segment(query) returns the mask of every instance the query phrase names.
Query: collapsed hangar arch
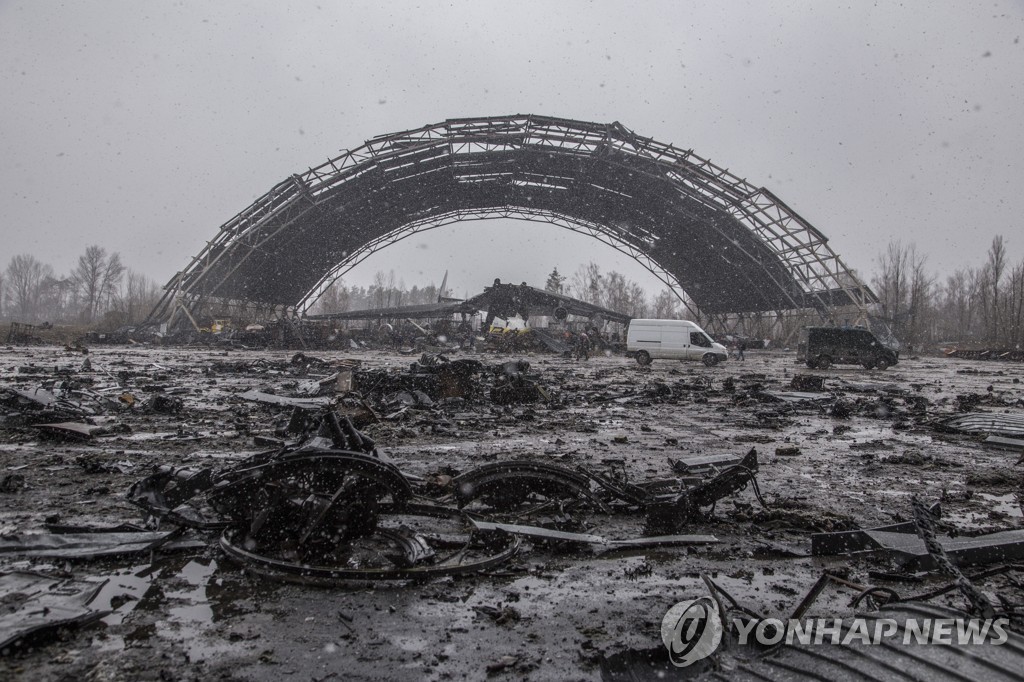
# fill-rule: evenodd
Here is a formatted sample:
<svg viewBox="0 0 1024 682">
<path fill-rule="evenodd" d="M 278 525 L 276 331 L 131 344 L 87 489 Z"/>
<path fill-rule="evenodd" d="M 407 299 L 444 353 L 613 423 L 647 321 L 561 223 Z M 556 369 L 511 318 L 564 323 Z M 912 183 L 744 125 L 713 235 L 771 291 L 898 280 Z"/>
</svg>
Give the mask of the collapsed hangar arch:
<svg viewBox="0 0 1024 682">
<path fill-rule="evenodd" d="M 173 323 L 192 318 L 206 305 L 253 305 L 302 314 L 334 280 L 370 254 L 418 231 L 458 221 L 504 217 L 543 221 L 593 236 L 631 256 L 677 292 L 684 293 L 704 313 L 712 316 L 811 309 L 830 320 L 838 308 L 853 309 L 861 319 L 875 296 L 841 260 L 820 232 L 766 189 L 757 187 L 689 151 L 636 135 L 619 123 L 603 124 L 532 115 L 452 120 L 378 137 L 319 166 L 284 180 L 223 225 L 214 239 L 171 279 L 148 321 Z"/>
</svg>

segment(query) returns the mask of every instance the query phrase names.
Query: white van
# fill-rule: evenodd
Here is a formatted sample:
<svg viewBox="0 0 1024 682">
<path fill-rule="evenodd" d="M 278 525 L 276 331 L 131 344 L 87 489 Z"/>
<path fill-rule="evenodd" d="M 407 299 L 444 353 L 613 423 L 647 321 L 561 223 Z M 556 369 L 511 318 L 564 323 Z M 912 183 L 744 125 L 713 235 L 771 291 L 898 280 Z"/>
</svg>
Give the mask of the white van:
<svg viewBox="0 0 1024 682">
<path fill-rule="evenodd" d="M 713 341 L 708 334 L 692 321 L 660 319 L 632 319 L 629 324 L 627 334 L 627 357 L 635 357 L 640 365 L 646 365 L 655 359 L 701 360 L 708 366 L 713 366 L 728 358 L 726 347 Z"/>
</svg>

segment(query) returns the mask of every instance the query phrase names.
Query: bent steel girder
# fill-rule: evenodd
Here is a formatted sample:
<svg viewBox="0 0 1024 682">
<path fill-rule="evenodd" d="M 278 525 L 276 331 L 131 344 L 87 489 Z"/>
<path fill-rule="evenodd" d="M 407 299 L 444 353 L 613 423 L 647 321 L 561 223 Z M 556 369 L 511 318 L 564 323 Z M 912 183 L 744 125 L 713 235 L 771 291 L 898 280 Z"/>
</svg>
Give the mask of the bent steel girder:
<svg viewBox="0 0 1024 682">
<path fill-rule="evenodd" d="M 500 217 L 540 220 L 591 235 L 630 255 L 674 289 L 682 288 L 699 309 L 709 314 L 816 308 L 826 318 L 835 306 L 853 306 L 863 311 L 876 298 L 829 247 L 825 237 L 769 191 L 752 185 L 695 154 L 636 135 L 618 123 L 600 124 L 548 117 L 519 115 L 489 118 L 457 119 L 380 137 L 278 185 L 222 226 L 217 236 L 168 283 L 164 298 L 150 315 L 150 321 L 167 321 L 180 308 L 193 312 L 209 300 L 240 300 L 305 309 L 332 280 L 369 254 L 420 230 L 460 220 Z"/>
</svg>

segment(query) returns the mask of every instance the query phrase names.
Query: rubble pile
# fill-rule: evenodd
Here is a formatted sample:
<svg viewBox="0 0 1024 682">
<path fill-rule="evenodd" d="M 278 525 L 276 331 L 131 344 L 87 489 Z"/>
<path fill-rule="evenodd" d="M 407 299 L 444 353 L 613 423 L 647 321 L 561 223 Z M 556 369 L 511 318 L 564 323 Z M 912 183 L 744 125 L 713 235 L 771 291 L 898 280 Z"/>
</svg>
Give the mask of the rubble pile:
<svg viewBox="0 0 1024 682">
<path fill-rule="evenodd" d="M 159 625 L 170 621 L 199 642 L 224 642 L 224 649 L 202 655 L 205 673 L 227 669 L 242 655 L 250 675 L 284 652 L 302 618 L 332 619 L 321 634 L 351 631 L 351 646 L 372 635 L 351 625 L 402 630 L 441 618 L 446 623 L 427 662 L 394 649 L 394 662 L 465 675 L 568 676 L 581 669 L 613 680 L 674 673 L 656 633 L 665 609 L 689 595 L 710 594 L 724 611 L 757 623 L 784 614 L 908 613 L 907 609 L 949 609 L 983 618 L 1007 617 L 1014 632 L 1024 625 L 1018 582 L 1024 551 L 1021 507 L 1024 404 L 1017 375 L 981 373 L 910 359 L 882 375 L 858 368 L 809 373 L 780 353 L 753 354 L 744 366 L 638 365 L 613 355 L 578 361 L 546 355 L 508 356 L 450 351 L 411 356 L 377 350 L 346 354 L 171 350 L 31 347 L 0 352 L 0 426 L 5 442 L 0 477 L 0 596 L 15 605 L 1 627 L 5 666 L 43 665 L 35 651 L 50 651 L 46 670 L 92 670 L 99 659 L 78 652 L 61 664 L 52 654 L 62 632 L 81 641 L 113 637 L 124 657 L 144 656 L 131 643 L 144 636 L 169 655 L 199 656 L 199 646 Z M 800 646 L 758 652 L 732 646 L 707 664 L 760 671 L 777 658 L 808 672 L 814 668 Z M 524 642 L 577 649 L 571 662 L 551 663 L 531 655 Z M 227 611 L 215 621 L 192 621 L 173 599 Z M 445 641 L 493 647 L 484 660 L 445 652 Z M 325 592 L 283 591 L 282 582 L 330 589 Z M 269 609 L 288 614 L 278 628 L 261 616 Z"/>
</svg>

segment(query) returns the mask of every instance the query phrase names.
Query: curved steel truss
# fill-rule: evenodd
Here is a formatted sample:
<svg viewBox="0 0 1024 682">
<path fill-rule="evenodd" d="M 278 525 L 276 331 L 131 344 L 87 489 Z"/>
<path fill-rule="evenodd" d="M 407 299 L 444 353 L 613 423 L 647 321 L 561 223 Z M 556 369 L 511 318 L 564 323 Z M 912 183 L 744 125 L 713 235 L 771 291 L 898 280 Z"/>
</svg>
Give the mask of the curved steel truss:
<svg viewBox="0 0 1024 682">
<path fill-rule="evenodd" d="M 615 232 L 601 225 L 565 216 L 549 211 L 527 208 L 458 210 L 428 219 L 413 222 L 367 243 L 354 253 L 348 255 L 325 275 L 297 306 L 299 312 L 305 313 L 332 283 L 344 277 L 347 272 L 374 253 L 388 246 L 420 232 L 459 222 L 503 218 L 544 222 L 595 238 L 634 259 L 672 290 L 681 291 L 682 287 L 672 274 L 664 270 L 643 251 L 628 243 L 619 241 Z"/>
<path fill-rule="evenodd" d="M 852 306 L 862 313 L 875 297 L 827 244 L 827 238 L 766 189 L 754 186 L 691 152 L 641 137 L 617 123 L 601 124 L 539 116 L 508 116 L 451 120 L 417 129 L 378 137 L 315 168 L 286 179 L 222 226 L 214 239 L 168 283 L 164 298 L 150 315 L 150 321 L 171 321 L 181 309 L 189 316 L 206 303 L 236 301 L 304 311 L 332 281 L 372 253 L 418 231 L 458 221 L 504 217 L 543 221 L 592 236 L 635 258 L 675 291 L 683 290 L 699 309 L 711 315 L 814 308 L 828 318 L 834 308 Z"/>
</svg>

